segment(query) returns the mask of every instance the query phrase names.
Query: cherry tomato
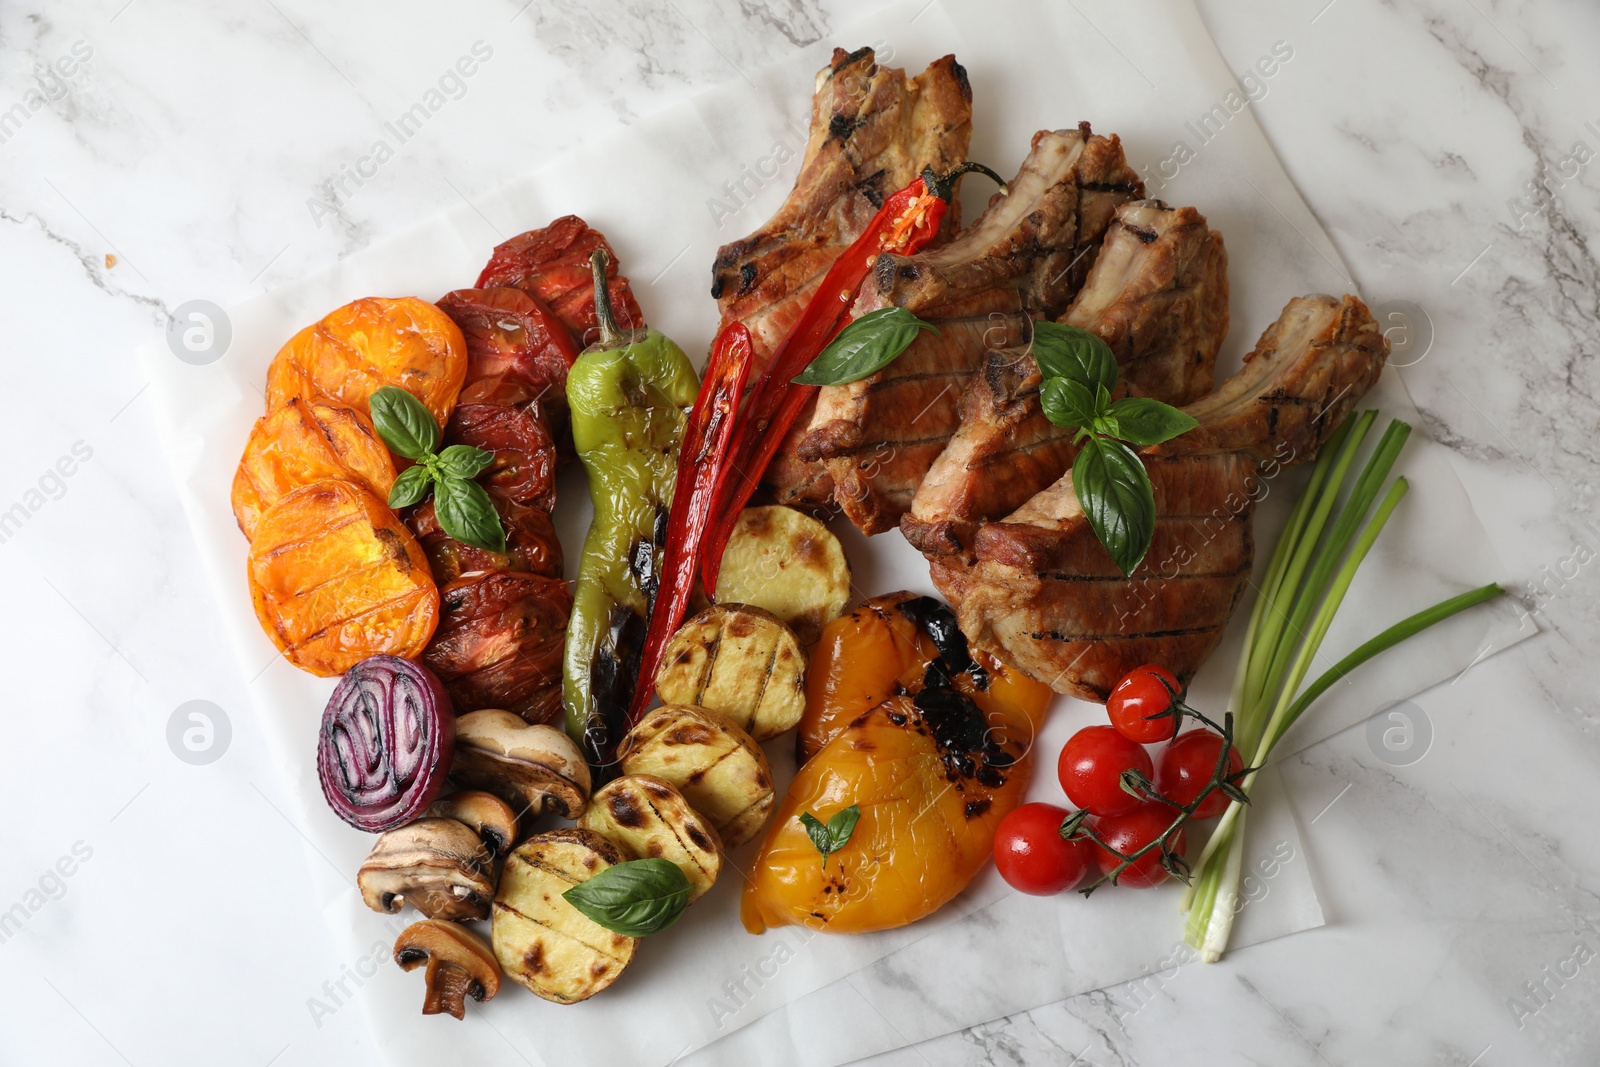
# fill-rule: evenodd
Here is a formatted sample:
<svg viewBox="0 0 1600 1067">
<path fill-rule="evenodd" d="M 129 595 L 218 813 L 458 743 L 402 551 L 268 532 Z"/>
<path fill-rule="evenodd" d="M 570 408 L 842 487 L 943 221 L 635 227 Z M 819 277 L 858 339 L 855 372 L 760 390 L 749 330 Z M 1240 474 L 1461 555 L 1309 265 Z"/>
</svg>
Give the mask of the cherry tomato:
<svg viewBox="0 0 1600 1067">
<path fill-rule="evenodd" d="M 1055 894 L 1075 886 L 1093 863 L 1093 844 L 1085 839 L 1068 841 L 1061 838 L 1058 829 L 1069 813 L 1058 806 L 1042 803 L 1027 803 L 1007 814 L 999 824 L 995 839 L 994 856 L 997 869 L 1006 882 L 1020 892 L 1035 895 Z"/>
<path fill-rule="evenodd" d="M 1141 799 L 1123 790 L 1120 784 L 1120 775 L 1129 768 L 1139 769 L 1148 779 L 1153 776 L 1153 762 L 1142 746 L 1125 738 L 1111 726 L 1091 726 L 1077 731 L 1064 746 L 1058 760 L 1058 773 L 1063 789 L 1074 804 L 1096 815 L 1107 815 L 1128 811 L 1143 803 Z"/>
<path fill-rule="evenodd" d="M 1112 850 L 1125 854 L 1131 854 L 1158 838 L 1171 824 L 1178 814 L 1175 809 L 1156 802 L 1146 801 L 1130 811 L 1115 815 L 1093 817 L 1086 822 Z M 1161 851 L 1153 848 L 1118 875 L 1117 885 L 1143 887 L 1158 885 L 1168 879 L 1169 873 L 1161 864 Z M 1097 845 L 1093 849 L 1096 864 L 1101 875 L 1107 875 L 1122 861 L 1120 857 Z M 1186 843 L 1184 831 L 1180 830 L 1174 843 L 1177 851 L 1182 854 Z"/>
<path fill-rule="evenodd" d="M 1178 804 L 1186 805 L 1193 801 L 1212 779 L 1217 766 L 1222 740 L 1221 736 L 1208 729 L 1196 729 L 1181 735 L 1161 752 L 1159 769 L 1155 781 L 1158 792 Z M 1229 802 L 1225 794 L 1218 790 L 1212 792 L 1194 813 L 1194 818 L 1209 818 L 1222 814 Z M 1232 775 L 1242 770 L 1243 764 L 1237 749 L 1229 746 L 1228 773 Z"/>
<path fill-rule="evenodd" d="M 1177 733 L 1182 718 L 1177 715 L 1153 719 L 1147 717 L 1166 711 L 1173 702 L 1171 693 L 1182 693 L 1176 675 L 1159 665 L 1147 664 L 1133 669 L 1119 681 L 1109 696 L 1106 707 L 1112 725 L 1124 738 L 1142 744 L 1153 744 L 1171 740 Z M 1171 687 L 1170 691 L 1162 685 L 1163 680 Z"/>
</svg>

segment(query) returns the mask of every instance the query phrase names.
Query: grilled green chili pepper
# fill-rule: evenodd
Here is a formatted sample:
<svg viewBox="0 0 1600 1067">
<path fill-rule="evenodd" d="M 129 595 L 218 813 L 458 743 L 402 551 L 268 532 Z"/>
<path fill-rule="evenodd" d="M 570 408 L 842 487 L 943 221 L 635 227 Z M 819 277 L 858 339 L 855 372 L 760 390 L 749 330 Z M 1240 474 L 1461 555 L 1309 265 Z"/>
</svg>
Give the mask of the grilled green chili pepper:
<svg viewBox="0 0 1600 1067">
<path fill-rule="evenodd" d="M 699 380 L 689 360 L 677 345 L 654 329 L 622 331 L 613 318 L 605 278 L 606 252 L 597 248 L 591 257 L 600 340 L 581 355 L 567 373 L 567 392 L 575 450 L 587 471 L 595 515 L 584 543 L 565 648 L 563 691 L 567 729 L 600 777 L 605 778 L 626 727 L 626 716 L 638 674 L 676 478 L 678 451 L 688 408 L 695 402 Z"/>
</svg>

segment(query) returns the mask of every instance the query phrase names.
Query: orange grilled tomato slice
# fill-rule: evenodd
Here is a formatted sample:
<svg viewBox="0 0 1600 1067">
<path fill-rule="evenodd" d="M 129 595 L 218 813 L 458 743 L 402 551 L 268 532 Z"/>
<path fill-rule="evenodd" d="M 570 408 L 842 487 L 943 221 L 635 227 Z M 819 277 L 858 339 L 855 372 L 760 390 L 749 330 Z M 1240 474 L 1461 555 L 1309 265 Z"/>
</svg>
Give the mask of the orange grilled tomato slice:
<svg viewBox="0 0 1600 1067">
<path fill-rule="evenodd" d="M 433 633 L 439 617 L 439 595 L 422 548 L 386 504 L 355 483 L 327 479 L 296 489 L 267 509 L 259 521 L 249 555 L 248 577 L 256 612 L 265 632 L 292 663 L 316 675 L 339 675 L 364 658 L 382 653 L 413 659 L 422 653 Z"/>
<path fill-rule="evenodd" d="M 464 383 L 468 367 L 467 347 L 461 330 L 442 309 L 417 297 L 363 298 L 339 308 L 294 336 L 276 355 L 268 369 L 267 404 L 269 412 L 286 404 L 291 398 L 325 398 L 369 415 L 369 397 L 381 386 L 397 386 L 415 395 L 443 427 L 446 423 Z"/>
<path fill-rule="evenodd" d="M 257 422 L 243 452 L 233 483 L 231 500 L 236 519 L 247 538 L 252 538 L 262 512 L 295 489 L 319 480 L 336 479 L 356 482 L 385 501 L 397 474 L 393 460 L 367 417 L 354 409 L 302 400 L 297 397 Z"/>
</svg>

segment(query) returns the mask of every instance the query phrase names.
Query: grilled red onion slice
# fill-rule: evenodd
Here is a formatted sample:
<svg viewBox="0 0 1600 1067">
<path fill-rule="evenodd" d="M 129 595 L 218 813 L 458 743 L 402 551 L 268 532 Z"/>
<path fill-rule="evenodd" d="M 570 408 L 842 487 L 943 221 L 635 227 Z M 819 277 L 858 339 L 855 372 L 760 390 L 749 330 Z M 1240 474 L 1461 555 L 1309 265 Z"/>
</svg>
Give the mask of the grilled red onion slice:
<svg viewBox="0 0 1600 1067">
<path fill-rule="evenodd" d="M 365 659 L 345 673 L 325 709 L 319 737 L 317 762 L 320 784 L 328 804 L 344 821 L 361 830 L 379 834 L 420 817 L 442 791 L 454 752 L 454 716 L 451 702 L 438 678 L 423 666 L 394 656 L 380 655 Z"/>
</svg>

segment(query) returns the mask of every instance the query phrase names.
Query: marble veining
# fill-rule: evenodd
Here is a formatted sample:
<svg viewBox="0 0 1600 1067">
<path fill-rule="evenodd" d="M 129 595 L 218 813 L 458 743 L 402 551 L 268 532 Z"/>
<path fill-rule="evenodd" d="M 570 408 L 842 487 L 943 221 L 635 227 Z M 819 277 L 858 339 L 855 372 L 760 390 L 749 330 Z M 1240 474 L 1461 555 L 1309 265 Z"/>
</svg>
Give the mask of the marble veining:
<svg viewBox="0 0 1600 1067">
<path fill-rule="evenodd" d="M 0 123 L 0 192 L 0 290 L 9 331 L 0 376 L 8 402 L 0 506 L 40 501 L 0 542 L 10 735 L 0 752 L 0 793 L 8 819 L 0 905 L 27 915 L 0 943 L 0 1024 L 8 1063 L 369 1062 L 361 1021 L 362 963 L 304 936 L 347 887 L 312 868 L 189 547 L 131 351 L 188 298 L 231 302 L 310 272 L 440 209 L 484 194 L 554 153 L 822 38 L 876 2 L 474 0 L 438 14 L 366 2 L 337 8 L 287 0 L 223 9 L 181 0 L 19 1 L 0 8 Z M 1359 727 L 1304 752 L 1284 766 L 1329 927 L 1245 949 L 1217 967 L 1183 966 L 1171 981 L 1126 983 L 889 1053 L 875 1063 L 953 1064 L 1574 1064 L 1600 1061 L 1600 964 L 1600 860 L 1592 847 L 1600 718 L 1592 653 L 1600 639 L 1597 517 L 1600 175 L 1600 78 L 1588 49 L 1600 30 L 1593 6 L 1520 0 L 1199 1 L 1222 54 L 1241 71 L 1274 39 L 1293 40 L 1296 57 L 1252 110 L 1371 302 L 1408 301 L 1422 312 L 1389 320 L 1422 354 L 1402 371 L 1429 436 L 1447 446 L 1541 636 L 1416 699 L 1434 726 L 1433 749 L 1409 767 L 1378 760 Z M 425 130 L 320 220 L 306 206 L 478 40 L 495 54 Z M 232 732 L 218 764 L 189 763 L 169 739 L 176 709 L 194 698 L 213 702 Z M 147 989 L 129 975 L 152 944 L 196 969 L 182 993 Z M 59 473 L 80 442 L 91 456 Z"/>
</svg>

